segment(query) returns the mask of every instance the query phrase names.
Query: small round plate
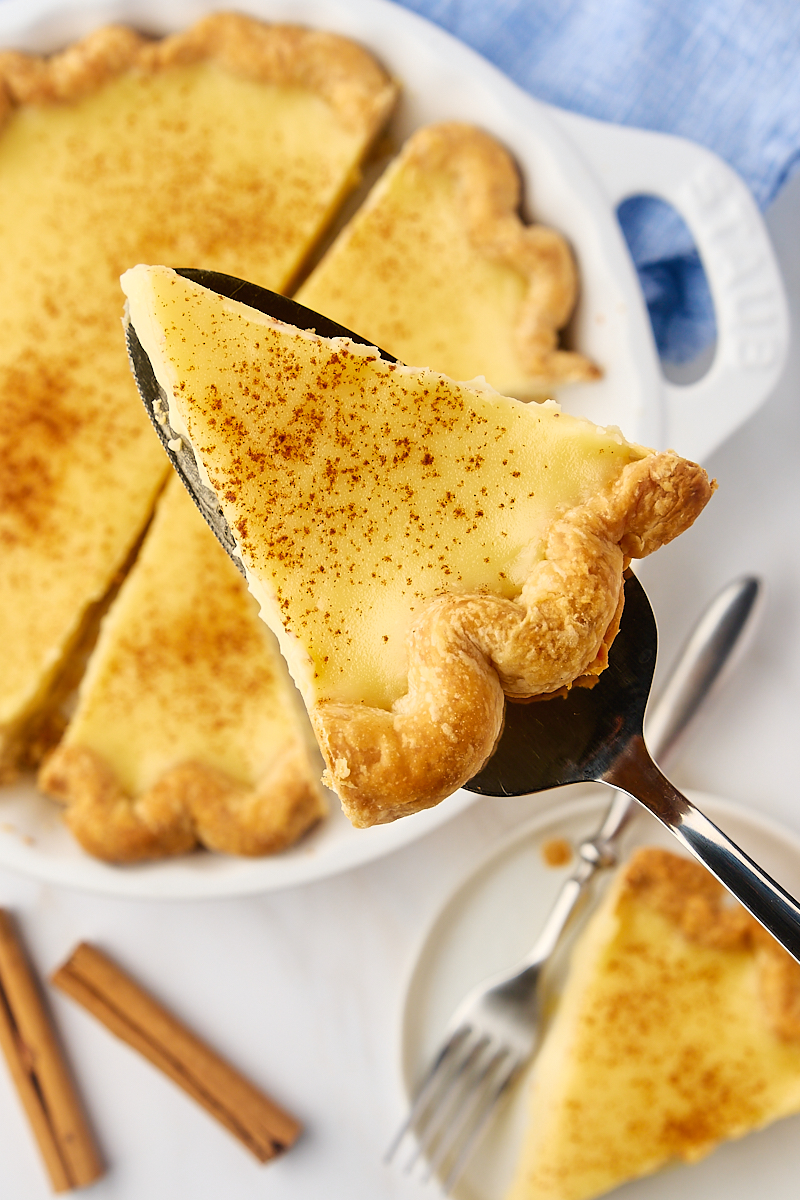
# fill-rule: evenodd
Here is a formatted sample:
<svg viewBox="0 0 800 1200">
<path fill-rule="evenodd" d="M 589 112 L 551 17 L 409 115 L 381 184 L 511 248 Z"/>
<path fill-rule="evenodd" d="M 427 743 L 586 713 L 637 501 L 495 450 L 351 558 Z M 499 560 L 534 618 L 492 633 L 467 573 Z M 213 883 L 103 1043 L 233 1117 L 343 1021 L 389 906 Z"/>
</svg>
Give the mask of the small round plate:
<svg viewBox="0 0 800 1200">
<path fill-rule="evenodd" d="M 594 832 L 609 802 L 610 792 L 593 790 L 577 799 L 561 801 L 512 833 L 456 890 L 432 924 L 415 961 L 403 1009 L 401 1057 L 404 1089 L 407 1098 L 434 1054 L 450 1016 L 469 990 L 492 973 L 509 968 L 529 950 L 573 862 L 557 868 L 546 865 L 545 850 L 564 839 L 574 845 Z M 680 1193 L 684 1200 L 751 1200 L 757 1189 L 779 1200 L 794 1198 L 800 1166 L 800 1115 L 722 1147 L 709 1158 L 689 1168 L 677 1168 L 625 1185 L 626 1200 L 670 1200 L 676 1194 L 674 1170 L 680 1170 Z M 689 792 L 689 798 L 794 895 L 800 890 L 800 837 L 764 816 L 711 795 Z M 497 1200 L 507 1193 L 526 1119 L 524 1081 L 499 1111 L 453 1194 L 460 1200 Z M 644 811 L 625 834 L 623 854 L 640 845 L 655 845 L 681 852 L 676 840 Z"/>
</svg>

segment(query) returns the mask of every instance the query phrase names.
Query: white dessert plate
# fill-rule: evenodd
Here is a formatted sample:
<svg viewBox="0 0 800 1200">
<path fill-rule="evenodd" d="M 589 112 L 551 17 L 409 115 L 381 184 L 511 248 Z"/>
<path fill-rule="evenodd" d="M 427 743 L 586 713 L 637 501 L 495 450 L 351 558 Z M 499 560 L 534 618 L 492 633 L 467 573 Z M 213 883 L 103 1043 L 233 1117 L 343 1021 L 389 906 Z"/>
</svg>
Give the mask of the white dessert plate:
<svg viewBox="0 0 800 1200">
<path fill-rule="evenodd" d="M 681 139 L 605 125 L 541 105 L 459 41 L 406 10 L 380 0 L 236 0 L 235 9 L 263 17 L 334 30 L 361 42 L 376 54 L 403 86 L 403 98 L 392 130 L 398 145 L 415 127 L 451 118 L 473 122 L 492 132 L 513 151 L 523 175 L 527 215 L 557 226 L 571 239 L 579 263 L 582 293 L 570 336 L 603 366 L 600 383 L 575 387 L 559 397 L 565 407 L 604 424 L 618 424 L 630 439 L 656 446 L 673 446 L 685 455 L 701 460 L 767 398 L 782 368 L 787 348 L 788 324 L 784 294 L 766 231 L 751 197 L 737 176 L 715 156 Z M 111 868 L 84 856 L 61 827 L 59 811 L 27 785 L 0 791 L 0 864 L 54 882 L 110 893 L 156 897 L 230 895 L 272 889 L 323 877 L 394 850 L 442 823 L 475 799 L 463 791 L 435 810 L 382 828 L 356 832 L 337 814 L 298 847 L 279 857 L 253 861 L 198 854 L 176 861 L 125 868 Z M 614 214 L 617 203 L 632 193 L 658 194 L 676 205 L 690 225 L 704 260 L 716 306 L 719 335 L 713 363 L 703 380 L 682 389 L 666 382 L 661 373 L 640 288 Z M 0 45 L 48 53 L 106 22 L 122 21 L 157 35 L 174 30 L 225 4 L 199 0 L 5 0 L 0 6 Z"/>
<path fill-rule="evenodd" d="M 557 838 L 575 844 L 595 831 L 612 794 L 608 789 L 581 789 L 573 800 L 564 791 L 554 805 L 504 839 L 452 894 L 421 943 L 406 993 L 401 1028 L 401 1071 L 406 1102 L 441 1040 L 442 1033 L 455 1008 L 471 988 L 492 973 L 512 966 L 530 948 L 556 895 L 573 864 L 557 868 L 546 865 L 543 849 Z M 768 1194 L 776 1200 L 794 1200 L 800 1168 L 800 1119 L 798 1115 L 724 1146 L 698 1164 L 671 1168 L 657 1175 L 624 1185 L 625 1200 L 671 1200 L 677 1193 L 685 1200 L 751 1200 L 754 1194 Z M 713 796 L 689 791 L 688 796 L 791 892 L 800 889 L 800 836 L 754 811 Z M 503 1200 L 511 1178 L 525 1120 L 524 1080 L 503 1106 L 454 1193 L 456 1200 Z M 643 810 L 625 836 L 624 853 L 639 845 L 655 845 L 681 852 L 673 837 Z"/>
</svg>

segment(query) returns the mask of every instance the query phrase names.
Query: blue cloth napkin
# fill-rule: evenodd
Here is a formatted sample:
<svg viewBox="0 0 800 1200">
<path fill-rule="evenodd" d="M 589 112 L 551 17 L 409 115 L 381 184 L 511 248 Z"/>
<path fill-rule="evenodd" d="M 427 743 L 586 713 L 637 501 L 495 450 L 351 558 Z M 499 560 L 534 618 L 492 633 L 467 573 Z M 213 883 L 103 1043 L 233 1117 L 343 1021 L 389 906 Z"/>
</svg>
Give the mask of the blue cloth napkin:
<svg viewBox="0 0 800 1200">
<path fill-rule="evenodd" d="M 407 7 L 431 19 L 476 49 L 534 96 L 553 104 L 601 119 L 686 136 L 714 150 L 743 176 L 763 210 L 800 164 L 800 0 L 400 0 Z M 618 214 L 641 279 L 661 357 L 672 363 L 689 362 L 715 339 L 713 306 L 700 260 L 686 225 L 671 208 L 652 198 L 633 198 L 622 205 Z"/>
</svg>

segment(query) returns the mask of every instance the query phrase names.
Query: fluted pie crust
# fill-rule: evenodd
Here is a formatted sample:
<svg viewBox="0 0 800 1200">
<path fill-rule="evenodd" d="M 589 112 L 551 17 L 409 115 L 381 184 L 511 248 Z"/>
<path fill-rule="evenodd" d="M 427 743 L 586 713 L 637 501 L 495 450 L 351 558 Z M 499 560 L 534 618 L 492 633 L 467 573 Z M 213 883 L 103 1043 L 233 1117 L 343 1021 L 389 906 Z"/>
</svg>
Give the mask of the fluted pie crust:
<svg viewBox="0 0 800 1200">
<path fill-rule="evenodd" d="M 615 481 L 555 521 L 547 538 L 543 557 L 531 570 L 516 600 L 478 594 L 448 595 L 432 600 L 408 636 L 408 693 L 390 710 L 331 703 L 315 703 L 310 714 L 328 766 L 326 781 L 338 793 L 353 824 L 363 826 L 387 822 L 438 803 L 475 775 L 490 757 L 502 729 L 505 696 L 516 699 L 544 696 L 592 679 L 607 666 L 609 648 L 618 629 L 624 599 L 623 574 L 631 558 L 643 558 L 685 531 L 704 507 L 713 490 L 703 469 L 672 453 L 654 453 L 624 467 Z"/>
<path fill-rule="evenodd" d="M 563 414 L 554 403 L 530 406 L 435 374 L 386 363 L 375 350 L 302 332 L 190 282 L 166 268 L 139 266 L 122 277 L 133 325 L 168 400 L 170 423 L 204 470 L 237 541 L 252 589 L 277 636 L 309 711 L 326 763 L 326 776 L 354 825 L 369 826 L 435 805 L 472 777 L 490 756 L 500 731 L 505 696 L 524 698 L 551 693 L 602 670 L 620 617 L 625 567 L 688 529 L 714 490 L 702 468 L 671 453 L 657 453 L 626 443 L 619 434 Z"/>
<path fill-rule="evenodd" d="M 242 14 L 221 12 L 206 16 L 187 29 L 155 41 L 125 26 L 114 25 L 102 27 L 55 55 L 44 57 L 11 50 L 0 51 L 0 76 L 5 84 L 0 99 L 0 118 L 21 105 L 57 105 L 73 103 L 91 94 L 122 74 L 133 71 L 144 77 L 177 67 L 212 61 L 229 73 L 260 83 L 296 88 L 315 93 L 335 111 L 339 122 L 367 140 L 378 132 L 396 100 L 397 88 L 376 61 L 355 43 L 332 33 L 292 25 L 268 24 Z"/>
<path fill-rule="evenodd" d="M 564 384 L 598 379 L 599 368 L 582 354 L 559 346 L 559 335 L 572 316 L 578 293 L 577 272 L 570 247 L 561 233 L 542 224 L 525 225 L 519 217 L 521 194 L 519 172 L 507 151 L 491 135 L 467 123 L 447 122 L 415 131 L 295 297 L 408 363 L 422 363 L 457 380 L 483 375 L 499 391 L 522 398 L 550 396 Z"/>
</svg>

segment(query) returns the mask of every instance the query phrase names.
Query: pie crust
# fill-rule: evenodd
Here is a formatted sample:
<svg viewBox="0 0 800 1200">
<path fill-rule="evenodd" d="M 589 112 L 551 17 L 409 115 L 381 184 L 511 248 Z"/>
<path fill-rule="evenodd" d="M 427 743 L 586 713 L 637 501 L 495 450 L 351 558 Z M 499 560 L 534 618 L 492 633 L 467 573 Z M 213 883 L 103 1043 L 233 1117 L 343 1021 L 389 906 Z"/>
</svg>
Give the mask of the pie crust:
<svg viewBox="0 0 800 1200">
<path fill-rule="evenodd" d="M 54 56 L 41 57 L 10 50 L 0 51 L 0 77 L 4 84 L 4 115 L 15 106 L 73 103 L 93 93 L 123 73 L 135 71 L 144 76 L 177 67 L 212 61 L 229 73 L 259 83 L 314 92 L 335 112 L 338 120 L 368 142 L 383 126 L 397 99 L 397 87 L 369 53 L 350 40 L 331 33 L 292 25 L 268 24 L 234 12 L 220 12 L 206 16 L 186 30 L 153 41 L 124 26 L 104 26 Z"/>
<path fill-rule="evenodd" d="M 216 851 L 257 856 L 285 849 L 326 813 L 313 735 L 272 633 L 265 626 L 241 576 L 213 536 L 176 476 L 166 487 L 138 558 L 107 615 L 81 687 L 77 707 L 65 736 L 39 772 L 39 787 L 66 805 L 65 821 L 87 851 L 109 861 L 125 862 L 185 852 L 198 843 Z"/>
<path fill-rule="evenodd" d="M 741 1136 L 800 1109 L 800 966 L 735 902 L 702 865 L 662 849 L 642 848 L 621 868 L 575 946 L 556 1013 L 530 1075 L 529 1115 L 519 1165 L 506 1200 L 589 1200 L 631 1179 L 647 1175 L 674 1161 L 696 1162 L 725 1140 Z"/>
<path fill-rule="evenodd" d="M 624 442 L 620 434 L 562 414 L 555 404 L 532 406 L 451 381 L 433 372 L 396 366 L 344 338 L 329 340 L 282 324 L 159 267 L 139 266 L 123 277 L 133 325 L 168 401 L 170 425 L 205 472 L 234 535 L 262 615 L 274 629 L 309 711 L 327 766 L 326 777 L 354 825 L 369 826 L 432 806 L 470 779 L 488 759 L 499 735 L 505 696 L 525 698 L 552 693 L 604 668 L 621 612 L 624 571 L 630 558 L 645 556 L 690 527 L 714 489 L 702 468 L 671 453 L 656 453 Z M 392 637 L 408 628 L 400 681 L 381 691 L 379 676 L 391 667 Z M 546 524 L 536 539 L 525 516 L 519 553 L 508 535 L 528 510 Z M 555 484 L 555 497 L 541 509 L 536 495 Z M 577 494 L 571 489 L 582 472 L 589 474 Z M 510 585 L 513 569 L 522 571 L 518 586 Z"/>
<path fill-rule="evenodd" d="M 550 395 L 563 384 L 598 379 L 599 369 L 582 354 L 559 347 L 559 333 L 571 318 L 579 289 L 571 248 L 559 233 L 541 224 L 525 225 L 518 216 L 521 196 L 519 173 L 512 159 L 498 141 L 474 126 L 451 122 L 423 128 L 413 134 L 295 297 L 298 301 L 362 335 L 407 363 L 424 364 L 454 379 L 470 379 L 479 375 L 504 394 L 525 398 Z"/>
<path fill-rule="evenodd" d="M 130 380 L 118 315 L 118 274 L 143 256 L 190 262 L 259 279 L 265 286 L 286 290 L 346 193 L 357 183 L 360 162 L 395 101 L 397 87 L 366 51 L 334 34 L 260 22 L 248 17 L 221 12 L 158 42 L 116 25 L 102 29 L 48 59 L 8 50 L 0 53 L 0 625 L 5 664 L 0 685 L 0 778 L 9 778 L 42 736 L 38 732 L 91 614 L 106 596 L 142 534 L 165 476 L 165 463 Z"/>
<path fill-rule="evenodd" d="M 602 672 L 621 616 L 625 570 L 631 558 L 643 558 L 689 528 L 714 490 L 702 468 L 672 453 L 655 453 L 624 467 L 616 481 L 555 521 L 547 539 L 543 558 L 534 565 L 517 599 L 509 600 L 481 594 L 441 596 L 425 609 L 408 638 L 408 693 L 389 710 L 322 702 L 311 707 L 311 718 L 327 764 L 326 782 L 337 792 L 353 825 L 364 826 L 386 822 L 437 804 L 480 771 L 492 753 L 502 729 L 504 698 L 524 699 L 556 692 Z"/>
<path fill-rule="evenodd" d="M 38 777 L 43 791 L 66 805 L 65 822 L 87 852 L 110 863 L 126 863 L 183 854 L 200 844 L 211 850 L 245 856 L 261 856 L 282 851 L 294 843 L 327 813 L 316 779 L 308 774 L 308 758 L 298 749 L 280 756 L 255 789 L 243 788 L 227 775 L 203 763 L 187 762 L 169 770 L 143 795 L 133 798 L 124 791 L 109 764 L 86 746 L 66 745 L 58 747 L 44 763 Z"/>
</svg>

